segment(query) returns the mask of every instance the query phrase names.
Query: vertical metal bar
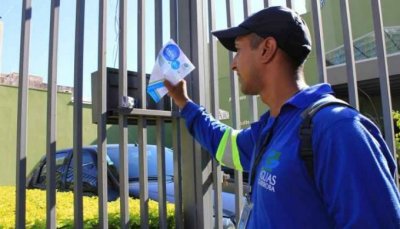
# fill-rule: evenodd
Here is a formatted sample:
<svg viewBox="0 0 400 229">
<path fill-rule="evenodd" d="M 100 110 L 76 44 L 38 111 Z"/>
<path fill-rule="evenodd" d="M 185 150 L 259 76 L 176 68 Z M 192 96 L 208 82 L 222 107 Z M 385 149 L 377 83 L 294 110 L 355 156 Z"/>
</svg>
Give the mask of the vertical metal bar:
<svg viewBox="0 0 400 229">
<path fill-rule="evenodd" d="M 250 108 L 250 121 L 253 122 L 257 121 L 258 119 L 258 111 L 257 96 L 247 96 Z M 248 18 L 251 12 L 251 0 L 243 0 L 244 12 L 244 18 Z"/>
<path fill-rule="evenodd" d="M 139 150 L 139 160 L 140 168 L 139 166 L 140 184 L 140 206 L 141 224 L 141 228 L 148 228 L 148 203 L 149 199 L 148 188 L 147 151 L 147 132 L 146 117 L 140 116 L 138 120 L 138 128 Z M 140 81 L 140 86 L 141 104 L 143 109 L 146 109 L 147 105 L 146 100 L 146 82 L 145 59 L 145 11 L 145 0 L 138 0 L 138 36 L 138 74 Z"/>
<path fill-rule="evenodd" d="M 286 5 L 288 8 L 292 8 L 292 1 L 290 0 L 286 0 Z"/>
<path fill-rule="evenodd" d="M 156 127 L 157 137 L 156 135 L 157 143 L 157 161 L 158 183 L 158 193 L 159 213 L 159 228 L 163 229 L 167 228 L 166 213 L 166 186 L 165 153 L 165 143 L 164 141 L 165 129 L 162 117 L 156 119 Z"/>
<path fill-rule="evenodd" d="M 162 4 L 162 0 L 155 0 L 155 27 L 154 25 L 155 31 L 155 55 L 157 58 L 158 53 L 162 46 L 163 41 L 162 43 L 163 28 L 162 23 L 163 15 Z M 156 108 L 162 110 L 164 107 L 164 102 L 165 98 L 163 99 L 157 103 Z"/>
<path fill-rule="evenodd" d="M 311 0 L 312 6 L 312 10 L 313 24 L 315 37 L 316 53 L 317 64 L 318 70 L 319 82 L 327 82 L 326 64 L 325 61 L 324 41 L 323 34 L 322 22 L 320 8 L 320 0 Z"/>
<path fill-rule="evenodd" d="M 141 228 L 148 228 L 148 203 L 149 199 L 148 188 L 148 175 L 147 152 L 147 128 L 146 119 L 141 116 L 138 121 L 138 127 L 139 131 L 138 135 L 139 141 L 139 164 L 142 166 L 139 166 L 140 186 L 140 208 L 141 224 Z"/>
<path fill-rule="evenodd" d="M 215 0 L 208 0 L 208 14 L 209 32 L 208 34 L 210 43 L 209 48 L 210 66 L 211 88 L 211 99 L 212 113 L 215 118 L 218 118 L 219 110 L 219 87 L 218 66 L 217 43 L 216 39 L 212 35 L 211 31 L 215 30 L 216 25 L 215 20 Z M 223 215 L 222 210 L 222 201 L 221 197 L 222 187 L 222 178 L 221 165 L 214 160 L 212 161 L 213 169 L 213 174 L 214 202 L 214 208 L 215 228 L 223 228 L 222 219 Z"/>
<path fill-rule="evenodd" d="M 82 194 L 83 196 L 82 175 L 82 103 L 83 81 L 83 61 L 84 39 L 84 28 L 85 6 L 85 0 L 81 0 L 76 2 L 76 17 L 75 40 L 74 75 L 74 93 L 73 122 L 73 152 L 74 174 L 74 228 L 83 228 L 83 201 Z"/>
<path fill-rule="evenodd" d="M 189 18 L 191 29 L 191 50 L 193 55 L 192 58 L 196 66 L 200 66 L 195 71 L 197 75 L 195 76 L 193 82 L 192 80 L 193 98 L 200 104 L 206 104 L 206 92 L 209 89 L 203 90 L 206 88 L 207 76 L 207 64 L 208 60 L 206 58 L 205 52 L 208 46 L 206 42 L 208 34 L 206 31 L 206 25 L 204 19 L 205 1 L 198 1 L 193 1 L 190 5 Z M 213 207 L 212 198 L 212 162 L 210 157 L 207 153 L 203 152 L 199 144 L 195 143 L 194 157 L 195 167 L 195 175 L 197 179 L 195 179 L 196 195 L 197 218 L 198 220 L 197 226 L 200 228 L 209 228 L 213 227 L 213 212 L 209 210 Z"/>
<path fill-rule="evenodd" d="M 170 0 L 169 3 L 170 16 L 169 20 L 170 30 L 170 38 L 174 40 L 177 43 L 179 43 L 177 35 L 178 34 L 177 29 L 177 19 L 178 15 L 176 14 L 177 12 L 177 0 Z M 176 113 L 177 112 L 179 112 L 179 108 L 177 107 L 175 103 L 173 103 L 172 98 L 170 98 L 171 110 L 172 111 Z"/>
<path fill-rule="evenodd" d="M 170 0 L 170 30 L 171 38 L 175 40 L 178 44 L 179 43 L 178 38 L 178 25 L 177 14 L 178 10 L 177 9 L 178 5 L 177 0 Z"/>
<path fill-rule="evenodd" d="M 163 15 L 162 4 L 162 0 L 155 0 L 155 54 L 157 58 L 158 53 L 162 46 L 162 38 L 163 32 L 162 19 Z"/>
<path fill-rule="evenodd" d="M 47 173 L 46 202 L 46 228 L 56 228 L 56 154 L 56 113 L 57 91 L 57 58 L 58 36 L 59 10 L 60 0 L 52 0 L 50 10 L 50 21 L 49 44 L 49 53 L 48 76 L 47 110 L 47 126 L 46 139 L 47 137 L 46 148 Z"/>
<path fill-rule="evenodd" d="M 147 105 L 146 94 L 146 75 L 145 66 L 146 62 L 145 47 L 146 40 L 145 31 L 145 11 L 146 9 L 145 4 L 145 0 L 138 0 L 138 42 L 137 46 L 138 54 L 137 60 L 138 58 L 138 75 L 140 82 L 139 88 L 140 94 L 140 101 L 141 107 L 142 109 L 146 109 Z"/>
<path fill-rule="evenodd" d="M 178 117 L 174 116 L 172 119 L 173 151 L 175 152 L 173 153 L 174 165 L 174 191 L 175 213 L 175 225 L 177 229 L 181 229 L 183 228 L 182 191 L 182 177 L 181 148 L 181 142 L 180 121 Z M 170 0 L 170 30 L 171 38 L 175 40 L 179 44 L 178 35 L 178 19 L 177 12 L 178 4 L 177 0 Z M 173 106 L 173 110 L 177 112 L 177 106 Z"/>
<path fill-rule="evenodd" d="M 181 133 L 178 140 L 179 144 L 178 150 L 182 150 L 182 153 L 178 152 L 181 157 L 182 163 L 181 171 L 182 177 L 182 203 L 181 201 L 182 207 L 183 228 L 194 228 L 192 227 L 202 228 L 202 225 L 198 225 L 197 208 L 197 199 L 193 197 L 196 196 L 196 180 L 199 179 L 195 174 L 196 166 L 194 153 L 200 153 L 197 147 L 196 150 L 194 140 L 187 134 L 184 122 L 180 121 L 178 125 L 177 125 L 180 129 L 179 133 Z M 192 52 L 192 26 L 190 22 L 191 18 L 191 7 L 188 1 L 180 1 L 176 0 L 177 7 L 176 16 L 179 12 L 179 20 L 176 21 L 177 25 L 177 33 L 178 31 L 177 39 L 179 46 L 188 57 L 195 65 Z M 191 95 L 192 91 L 191 79 L 187 78 L 188 93 Z M 173 159 L 181 159 L 176 157 Z"/>
<path fill-rule="evenodd" d="M 29 53 L 30 24 L 32 13 L 31 0 L 24 0 L 22 6 L 21 28 L 20 49 L 19 77 L 18 100 L 18 112 L 17 131 L 16 162 L 17 166 L 16 177 L 16 209 L 15 224 L 17 229 L 25 228 L 26 220 L 26 160 L 27 152 L 26 148 L 27 140 L 27 116 L 28 84 Z"/>
<path fill-rule="evenodd" d="M 106 101 L 107 95 L 107 80 L 106 57 L 107 17 L 107 0 L 99 0 L 99 12 L 98 43 L 98 81 L 100 86 L 97 94 L 99 103 L 98 105 L 99 109 L 98 116 L 97 129 L 98 143 L 97 141 L 98 153 L 97 161 L 98 167 L 98 193 L 99 197 L 98 201 L 99 209 L 99 228 L 108 228 L 108 211 L 107 207 L 108 197 L 107 180 L 108 182 L 107 169 L 107 135 L 106 131 L 107 113 Z"/>
<path fill-rule="evenodd" d="M 243 0 L 243 7 L 244 17 L 245 19 L 248 18 L 251 12 L 251 1 L 245 0 Z"/>
<path fill-rule="evenodd" d="M 120 112 L 119 115 L 119 122 L 120 140 L 119 145 L 120 167 L 119 173 L 120 191 L 120 204 L 121 224 L 121 228 L 129 228 L 129 205 L 128 200 L 129 196 L 128 183 L 129 185 L 128 174 L 128 132 L 127 117 Z M 127 40 L 127 34 L 126 30 L 127 26 L 127 0 L 120 0 L 119 3 L 119 71 L 119 89 L 120 107 L 122 107 L 122 98 L 127 96 L 127 58 L 126 54 Z"/>
<path fill-rule="evenodd" d="M 346 66 L 348 83 L 349 101 L 352 106 L 359 109 L 359 105 L 357 85 L 354 56 L 353 39 L 352 35 L 351 22 L 348 0 L 340 0 L 340 6 L 342 23 L 344 44 L 346 57 Z"/>
<path fill-rule="evenodd" d="M 156 138 L 157 142 L 157 150 L 158 180 L 158 185 L 159 189 L 158 193 L 159 213 L 159 228 L 167 228 L 166 213 L 166 190 L 165 167 L 165 158 L 164 127 L 163 118 L 156 118 L 156 130 L 157 134 Z M 163 13 L 162 4 L 162 0 L 155 0 L 155 57 L 157 58 L 158 53 L 162 46 L 162 42 L 163 28 L 162 23 Z M 163 107 L 163 104 L 159 104 Z"/>
<path fill-rule="evenodd" d="M 206 154 L 202 153 L 200 145 L 196 144 L 187 131 L 182 129 L 182 137 L 181 146 L 186 152 L 182 154 L 182 159 L 185 163 L 182 164 L 183 173 L 182 174 L 182 191 L 184 214 L 184 221 L 185 227 L 191 228 L 195 225 L 196 228 L 213 228 L 212 211 L 208 211 L 212 206 L 212 169 L 210 157 Z M 179 1 L 179 10 L 178 14 L 180 18 L 178 22 L 179 39 L 179 45 L 195 66 L 199 66 L 193 71 L 192 76 L 187 79 L 188 83 L 188 92 L 194 101 L 201 104 L 205 104 L 206 100 L 206 96 L 204 88 L 205 84 L 205 68 L 201 67 L 204 66 L 206 61 L 203 52 L 208 49 L 205 46 L 205 39 L 208 33 L 205 33 L 203 7 L 204 1 Z"/>
<path fill-rule="evenodd" d="M 264 6 L 265 8 L 269 7 L 269 0 L 264 0 Z"/>
<path fill-rule="evenodd" d="M 384 125 L 384 136 L 389 148 L 393 154 L 394 158 L 396 158 L 396 151 L 394 139 L 394 129 L 392 115 L 392 108 L 390 88 L 390 83 L 387 63 L 386 48 L 383 28 L 382 15 L 381 4 L 379 0 L 371 0 L 373 20 L 375 36 L 378 67 L 378 71 L 380 82 L 380 88 L 382 105 L 382 109 Z M 396 171 L 395 181 L 397 182 L 397 186 L 399 187 L 398 173 Z"/>
<path fill-rule="evenodd" d="M 183 224 L 182 201 L 182 181 L 181 176 L 182 172 L 181 157 L 180 136 L 181 138 L 180 129 L 180 124 L 179 119 L 174 117 L 172 121 L 173 146 L 174 154 L 173 152 L 174 166 L 174 191 L 175 213 L 175 221 L 176 227 L 177 229 L 181 229 L 183 228 Z"/>
<path fill-rule="evenodd" d="M 235 129 L 240 129 L 240 112 L 239 95 L 238 86 L 239 88 L 238 78 L 234 71 L 230 71 L 231 96 L 232 114 L 232 123 L 233 123 L 232 127 Z M 243 189 L 242 172 L 235 170 L 235 212 L 239 213 L 241 211 L 243 203 L 242 200 L 243 193 Z M 234 20 L 234 15 L 233 0 L 226 0 L 227 14 L 227 23 L 228 27 L 231 27 Z M 229 55 L 229 62 L 231 66 L 233 59 L 233 55 L 231 52 Z M 239 220 L 240 214 L 236 214 L 236 222 L 240 221 Z"/>
</svg>

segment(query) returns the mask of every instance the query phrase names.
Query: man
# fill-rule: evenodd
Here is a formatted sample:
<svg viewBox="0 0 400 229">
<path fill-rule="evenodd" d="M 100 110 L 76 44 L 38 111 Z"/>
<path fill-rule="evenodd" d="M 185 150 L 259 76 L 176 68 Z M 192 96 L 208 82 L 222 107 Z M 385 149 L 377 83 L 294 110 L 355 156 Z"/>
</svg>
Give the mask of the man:
<svg viewBox="0 0 400 229">
<path fill-rule="evenodd" d="M 299 155 L 300 146 L 299 131 L 302 121 L 301 113 L 307 108 L 321 99 L 333 98 L 331 87 L 327 83 L 308 87 L 304 81 L 303 72 L 303 64 L 311 50 L 311 41 L 308 28 L 298 14 L 286 7 L 270 7 L 254 14 L 238 26 L 213 33 L 228 50 L 237 52 L 232 64 L 232 69 L 237 72 L 243 93 L 249 95 L 259 95 L 262 100 L 270 109 L 247 129 L 235 130 L 215 120 L 201 107 L 192 102 L 186 92 L 186 82 L 181 80 L 175 87 L 166 81 L 165 85 L 174 101 L 181 109 L 181 116 L 185 119 L 187 127 L 196 140 L 218 161 L 224 165 L 243 171 L 248 171 L 250 176 L 251 192 L 242 214 L 238 227 L 257 228 L 400 228 L 400 195 L 393 178 L 396 170 L 396 165 L 377 127 L 370 121 L 352 108 L 336 105 L 323 108 L 313 117 L 312 142 L 314 168 L 312 177 L 307 171 L 306 165 Z M 259 154 L 261 159 L 256 159 Z"/>
</svg>

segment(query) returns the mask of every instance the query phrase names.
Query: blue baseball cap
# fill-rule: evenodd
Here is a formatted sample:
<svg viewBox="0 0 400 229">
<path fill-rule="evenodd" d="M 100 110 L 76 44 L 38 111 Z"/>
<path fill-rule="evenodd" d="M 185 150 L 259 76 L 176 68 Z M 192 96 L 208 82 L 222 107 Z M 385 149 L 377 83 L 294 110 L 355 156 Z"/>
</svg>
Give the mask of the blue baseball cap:
<svg viewBox="0 0 400 229">
<path fill-rule="evenodd" d="M 300 64 L 304 62 L 311 51 L 311 39 L 309 30 L 306 24 L 299 14 L 289 8 L 280 6 L 276 6 L 272 7 L 266 8 L 252 15 L 246 19 L 236 27 L 232 27 L 224 30 L 214 31 L 212 33 L 228 50 L 236 52 L 235 41 L 236 37 L 254 33 L 263 38 L 274 37 L 277 42 L 279 48 L 293 58 L 293 60 Z"/>
</svg>

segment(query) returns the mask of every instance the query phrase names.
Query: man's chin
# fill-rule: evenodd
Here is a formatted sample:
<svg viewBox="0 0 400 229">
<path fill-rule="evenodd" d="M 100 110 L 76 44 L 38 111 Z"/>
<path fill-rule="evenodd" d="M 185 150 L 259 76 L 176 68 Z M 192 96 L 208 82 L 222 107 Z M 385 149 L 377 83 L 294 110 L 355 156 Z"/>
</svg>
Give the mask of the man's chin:
<svg viewBox="0 0 400 229">
<path fill-rule="evenodd" d="M 253 91 L 247 90 L 246 88 L 242 88 L 241 86 L 241 90 L 242 94 L 250 96 L 257 95 L 259 95 L 255 92 L 251 92 Z"/>
</svg>

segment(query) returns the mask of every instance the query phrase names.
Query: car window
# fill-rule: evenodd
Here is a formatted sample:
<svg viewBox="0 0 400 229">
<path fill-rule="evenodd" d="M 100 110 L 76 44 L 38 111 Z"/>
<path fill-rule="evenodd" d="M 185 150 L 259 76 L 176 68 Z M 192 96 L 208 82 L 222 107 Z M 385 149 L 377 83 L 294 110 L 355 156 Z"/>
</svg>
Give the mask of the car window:
<svg viewBox="0 0 400 229">
<path fill-rule="evenodd" d="M 84 183 L 88 183 L 83 185 L 85 185 L 91 186 L 87 188 L 93 189 L 92 188 L 96 189 L 97 185 L 97 173 L 96 158 L 94 154 L 90 152 L 86 151 L 84 151 L 82 161 L 83 181 Z"/>
<path fill-rule="evenodd" d="M 60 188 L 62 177 L 62 176 L 64 173 L 65 169 L 65 165 L 64 163 L 68 155 L 68 152 L 66 151 L 60 151 L 62 152 L 57 152 L 56 157 L 56 188 Z M 38 177 L 37 184 L 39 186 L 46 186 L 47 168 L 46 161 L 42 166 Z"/>
<path fill-rule="evenodd" d="M 85 150 L 82 156 L 82 166 L 83 170 L 90 172 L 96 172 L 96 165 L 95 158 L 93 154 Z"/>
<path fill-rule="evenodd" d="M 128 146 L 128 157 L 129 179 L 139 179 L 139 155 L 137 146 Z M 147 148 L 148 177 L 158 177 L 157 168 L 157 150 L 156 146 L 152 145 L 148 145 Z M 165 158 L 166 176 L 173 176 L 173 150 L 166 148 L 165 151 Z M 118 146 L 114 148 L 108 148 L 108 155 L 114 166 L 116 171 L 119 171 L 120 164 L 119 157 L 119 151 Z"/>
<path fill-rule="evenodd" d="M 82 153 L 82 174 L 83 190 L 84 192 L 95 193 L 97 192 L 97 168 L 95 152 L 92 150 L 87 149 L 89 150 L 84 149 Z M 73 190 L 74 170 L 74 164 L 72 159 L 71 161 L 68 169 L 66 181 L 67 189 Z"/>
</svg>

